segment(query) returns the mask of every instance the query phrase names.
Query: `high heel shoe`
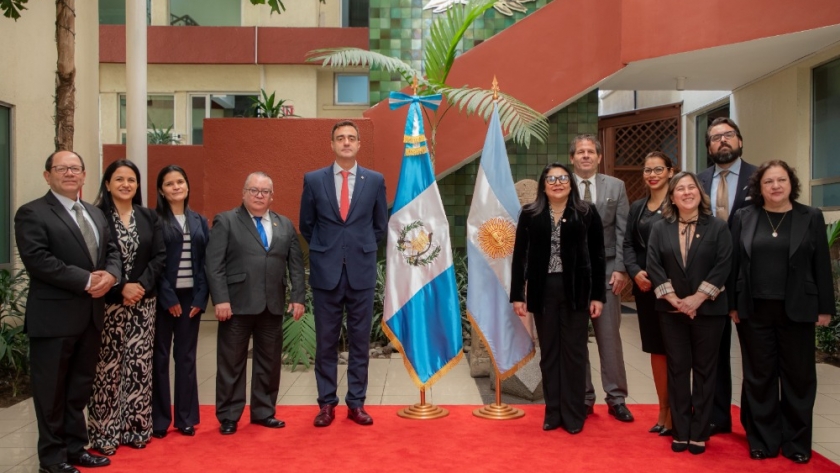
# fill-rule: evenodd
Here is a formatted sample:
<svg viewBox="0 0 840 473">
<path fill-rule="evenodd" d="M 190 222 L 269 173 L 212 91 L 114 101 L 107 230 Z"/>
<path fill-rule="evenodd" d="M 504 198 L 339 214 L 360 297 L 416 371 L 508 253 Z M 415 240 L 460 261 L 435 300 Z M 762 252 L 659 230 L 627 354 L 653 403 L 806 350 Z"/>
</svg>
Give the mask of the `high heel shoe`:
<svg viewBox="0 0 840 473">
<path fill-rule="evenodd" d="M 668 428 L 663 428 L 659 433 L 658 435 L 661 436 L 673 436 L 673 430 Z"/>
<path fill-rule="evenodd" d="M 142 441 L 136 441 L 134 442 L 129 442 L 122 444 L 131 448 L 136 449 L 145 449 L 146 447 L 146 443 Z"/>
<path fill-rule="evenodd" d="M 671 445 L 672 452 L 679 453 L 686 451 L 689 448 L 689 444 L 686 442 L 673 441 Z"/>
<path fill-rule="evenodd" d="M 689 443 L 688 445 L 688 449 L 690 453 L 694 455 L 698 455 L 704 453 L 706 449 L 706 448 L 705 444 L 693 443 Z"/>
<path fill-rule="evenodd" d="M 650 428 L 648 432 L 651 433 L 659 433 L 666 428 L 665 427 L 665 426 L 661 424 L 655 424 L 654 426 Z"/>
<path fill-rule="evenodd" d="M 108 445 L 109 446 L 105 446 L 95 447 L 96 450 L 103 455 L 108 456 L 113 456 L 116 452 L 116 447 Z"/>
</svg>

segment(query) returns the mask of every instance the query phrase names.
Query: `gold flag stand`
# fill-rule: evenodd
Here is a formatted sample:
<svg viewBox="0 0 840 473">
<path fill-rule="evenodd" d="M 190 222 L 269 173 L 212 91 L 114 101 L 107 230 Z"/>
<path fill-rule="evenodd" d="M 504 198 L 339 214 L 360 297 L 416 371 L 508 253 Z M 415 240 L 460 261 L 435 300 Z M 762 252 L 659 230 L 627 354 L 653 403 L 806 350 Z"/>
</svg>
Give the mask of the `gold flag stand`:
<svg viewBox="0 0 840 473">
<path fill-rule="evenodd" d="M 447 416 L 450 412 L 448 410 L 431 404 L 427 404 L 425 400 L 425 388 L 420 388 L 420 403 L 407 407 L 398 411 L 397 415 L 404 418 L 418 420 L 428 420 L 440 418 Z"/>
<path fill-rule="evenodd" d="M 495 403 L 487 405 L 473 411 L 474 416 L 486 419 L 495 420 L 511 420 L 523 417 L 525 413 L 523 410 L 515 408 L 501 402 L 501 378 L 498 370 L 496 369 Z"/>
</svg>

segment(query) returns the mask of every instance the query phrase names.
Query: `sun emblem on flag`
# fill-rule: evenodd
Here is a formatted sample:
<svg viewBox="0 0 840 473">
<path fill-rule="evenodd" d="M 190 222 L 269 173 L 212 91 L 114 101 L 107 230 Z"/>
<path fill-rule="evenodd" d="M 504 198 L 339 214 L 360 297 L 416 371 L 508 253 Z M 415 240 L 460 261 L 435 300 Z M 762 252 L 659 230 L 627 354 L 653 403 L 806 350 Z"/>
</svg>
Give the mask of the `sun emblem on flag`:
<svg viewBox="0 0 840 473">
<path fill-rule="evenodd" d="M 479 228 L 477 232 L 477 239 L 479 247 L 484 254 L 493 259 L 505 258 L 513 252 L 515 237 L 515 226 L 511 220 L 500 217 L 495 217 L 484 222 Z"/>
<path fill-rule="evenodd" d="M 422 221 L 417 220 L 403 227 L 397 242 L 397 249 L 403 256 L 408 264 L 415 266 L 424 266 L 430 264 L 439 254 L 441 250 L 439 245 L 435 244 L 433 240 L 433 232 L 427 232 Z"/>
</svg>

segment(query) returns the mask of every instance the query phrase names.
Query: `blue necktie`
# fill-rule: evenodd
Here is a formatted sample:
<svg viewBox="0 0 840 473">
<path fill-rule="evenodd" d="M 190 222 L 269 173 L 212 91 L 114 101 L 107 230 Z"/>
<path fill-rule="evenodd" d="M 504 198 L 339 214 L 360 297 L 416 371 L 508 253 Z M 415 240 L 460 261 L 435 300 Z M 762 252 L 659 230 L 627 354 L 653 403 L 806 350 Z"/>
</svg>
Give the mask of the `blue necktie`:
<svg viewBox="0 0 840 473">
<path fill-rule="evenodd" d="M 267 251 L 269 250 L 269 246 L 265 230 L 261 221 L 262 217 L 253 217 L 256 224 L 257 229 L 265 249 Z"/>
</svg>

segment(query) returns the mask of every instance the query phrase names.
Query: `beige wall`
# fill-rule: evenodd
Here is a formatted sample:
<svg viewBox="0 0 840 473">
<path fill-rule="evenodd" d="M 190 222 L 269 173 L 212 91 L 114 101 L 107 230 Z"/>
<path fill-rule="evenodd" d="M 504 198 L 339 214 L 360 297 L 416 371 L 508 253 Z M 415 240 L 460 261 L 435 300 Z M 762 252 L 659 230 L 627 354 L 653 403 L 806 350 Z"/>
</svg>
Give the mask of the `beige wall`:
<svg viewBox="0 0 840 473">
<path fill-rule="evenodd" d="M 271 14 L 271 9 L 266 5 L 255 6 L 248 0 L 241 0 L 241 26 L 272 26 L 295 27 L 340 27 L 340 0 L 328 0 L 323 4 L 318 0 L 288 0 L 284 2 L 286 10 L 280 14 Z M 153 25 L 169 25 L 169 0 L 151 0 L 151 20 Z"/>
<path fill-rule="evenodd" d="M 54 108 L 56 56 L 55 31 L 55 2 L 36 1 L 27 3 L 27 8 L 17 22 L 0 17 L 0 43 L 7 46 L 0 49 L 0 102 L 13 107 L 12 191 L 13 209 L 44 194 L 49 189 L 42 175 L 44 161 L 54 149 Z M 84 190 L 85 200 L 91 200 L 97 191 L 99 175 L 98 115 L 98 23 L 97 2 L 77 2 L 76 37 L 76 75 L 75 150 L 85 158 L 87 169 L 87 185 Z"/>
</svg>

